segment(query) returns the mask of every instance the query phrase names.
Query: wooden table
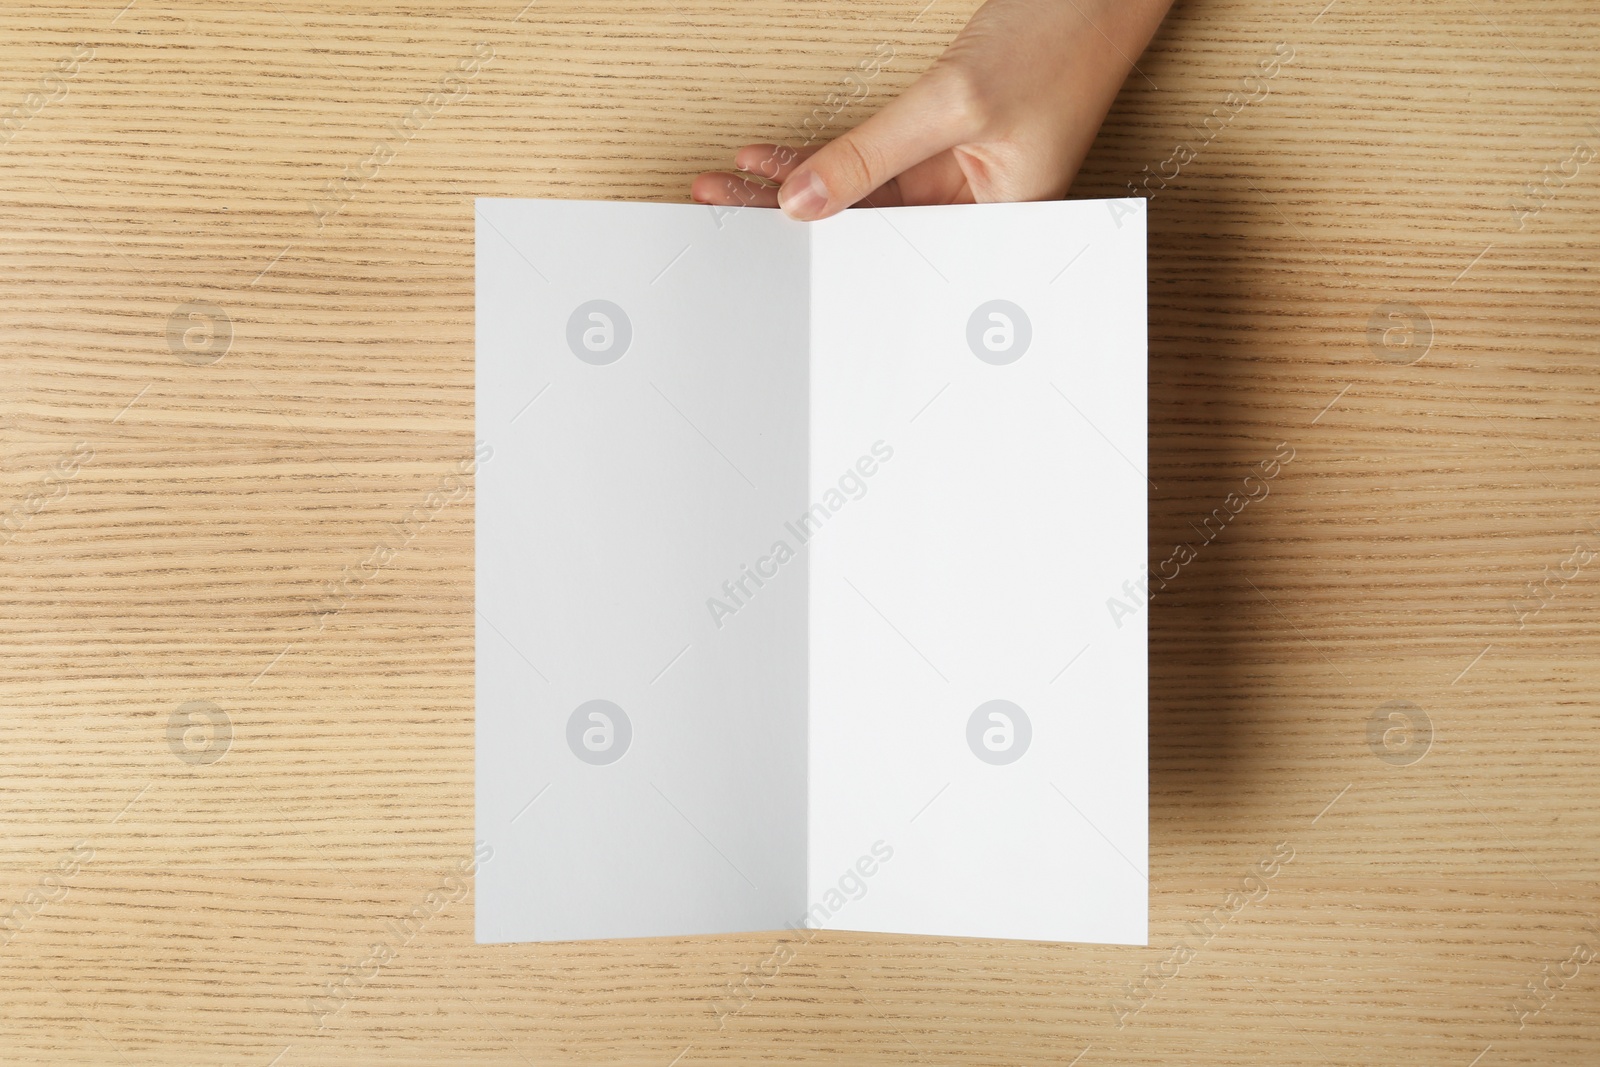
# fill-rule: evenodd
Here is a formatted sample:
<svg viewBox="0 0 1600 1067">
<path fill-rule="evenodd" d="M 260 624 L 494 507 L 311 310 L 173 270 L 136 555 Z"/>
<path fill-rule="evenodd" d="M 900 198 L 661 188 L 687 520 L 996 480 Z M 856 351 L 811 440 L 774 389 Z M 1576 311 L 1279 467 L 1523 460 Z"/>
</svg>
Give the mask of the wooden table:
<svg viewBox="0 0 1600 1067">
<path fill-rule="evenodd" d="M 1591 2 L 1258 0 L 1181 4 L 1125 86 L 1076 194 L 1151 193 L 1151 565 L 1195 545 L 1151 611 L 1151 942 L 1145 949 L 830 934 L 818 938 L 719 1026 L 712 1004 L 772 952 L 772 935 L 548 946 L 476 946 L 455 870 L 473 847 L 471 498 L 439 491 L 472 444 L 472 198 L 515 195 L 684 200 L 689 177 L 751 139 L 793 139 L 847 70 L 886 45 L 894 58 L 826 132 L 850 126 L 910 82 L 961 26 L 972 2 L 705 0 L 388 5 L 277 0 L 18 2 L 0 11 L 0 597 L 0 1062 L 170 1065 L 708 1063 L 1147 1064 L 1580 1064 L 1600 1062 L 1600 780 L 1595 773 L 1600 643 L 1600 158 L 1600 14 Z M 1235 513 L 1226 502 L 1261 461 L 1292 452 L 1264 496 Z M 374 545 L 397 536 L 394 558 L 371 564 Z"/>
</svg>

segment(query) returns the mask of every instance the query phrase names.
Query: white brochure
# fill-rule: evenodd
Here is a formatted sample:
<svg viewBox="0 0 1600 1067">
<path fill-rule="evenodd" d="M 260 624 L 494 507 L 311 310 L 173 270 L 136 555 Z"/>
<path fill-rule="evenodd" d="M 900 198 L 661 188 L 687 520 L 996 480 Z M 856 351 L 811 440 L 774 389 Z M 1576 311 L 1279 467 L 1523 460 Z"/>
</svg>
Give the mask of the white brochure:
<svg viewBox="0 0 1600 1067">
<path fill-rule="evenodd" d="M 476 704 L 477 940 L 489 943 L 820 929 L 1145 945 L 1147 936 L 1147 611 L 1139 595 L 1147 570 L 1145 202 L 1122 200 L 852 210 L 820 223 L 797 223 L 772 210 L 653 204 L 487 199 L 476 202 Z"/>
</svg>

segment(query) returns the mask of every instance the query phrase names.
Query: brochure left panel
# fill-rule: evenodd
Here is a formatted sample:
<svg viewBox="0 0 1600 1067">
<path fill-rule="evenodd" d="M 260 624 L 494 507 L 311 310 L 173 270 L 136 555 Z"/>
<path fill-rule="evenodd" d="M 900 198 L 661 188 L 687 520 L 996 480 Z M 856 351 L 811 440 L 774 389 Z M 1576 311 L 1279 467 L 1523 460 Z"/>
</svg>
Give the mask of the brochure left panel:
<svg viewBox="0 0 1600 1067">
<path fill-rule="evenodd" d="M 476 414 L 480 456 L 476 479 L 476 836 L 489 847 L 477 874 L 476 929 L 479 942 L 687 935 L 777 928 L 803 910 L 806 845 L 806 559 L 776 550 L 788 520 L 805 510 L 807 487 L 808 243 L 804 227 L 770 211 L 721 212 L 698 206 L 493 199 L 476 204 Z"/>
</svg>

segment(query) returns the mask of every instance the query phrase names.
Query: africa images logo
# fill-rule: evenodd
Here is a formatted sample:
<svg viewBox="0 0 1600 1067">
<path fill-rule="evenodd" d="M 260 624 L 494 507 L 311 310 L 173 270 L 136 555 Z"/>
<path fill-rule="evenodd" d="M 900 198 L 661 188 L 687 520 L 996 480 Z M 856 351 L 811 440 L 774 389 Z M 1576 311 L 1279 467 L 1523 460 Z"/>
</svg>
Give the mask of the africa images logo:
<svg viewBox="0 0 1600 1067">
<path fill-rule="evenodd" d="M 566 336 L 568 347 L 577 358 L 592 365 L 601 366 L 616 362 L 627 352 L 632 339 L 631 321 L 621 307 L 611 301 L 596 299 L 581 304 L 571 313 L 566 326 Z"/>
<path fill-rule="evenodd" d="M 1032 732 L 1031 720 L 1021 707 L 1010 701 L 997 699 L 985 702 L 973 711 L 968 720 L 966 731 L 968 746 L 979 760 L 992 765 L 1007 765 L 1023 757 L 1031 742 Z"/>
<path fill-rule="evenodd" d="M 569 716 L 566 728 L 567 746 L 579 760 L 592 765 L 608 765 L 622 758 L 631 744 L 632 726 L 627 713 L 618 705 L 608 700 L 594 699 L 579 705 Z"/>
<path fill-rule="evenodd" d="M 1031 321 L 1021 307 L 1008 300 L 989 300 L 974 310 L 968 320 L 966 332 L 968 345 L 977 358 L 992 365 L 1001 366 L 1015 362 L 1025 354 L 1032 340 Z"/>
</svg>

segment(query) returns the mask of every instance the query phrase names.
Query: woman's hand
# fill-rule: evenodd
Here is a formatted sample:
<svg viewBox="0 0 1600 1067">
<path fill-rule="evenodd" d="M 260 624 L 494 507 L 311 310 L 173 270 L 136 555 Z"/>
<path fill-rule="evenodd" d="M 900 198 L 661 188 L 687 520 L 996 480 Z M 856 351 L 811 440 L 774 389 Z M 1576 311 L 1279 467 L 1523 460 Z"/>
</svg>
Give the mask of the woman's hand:
<svg viewBox="0 0 1600 1067">
<path fill-rule="evenodd" d="M 1130 68 L 1156 30 L 1172 0 L 987 0 L 940 58 L 899 97 L 861 125 L 824 146 L 802 149 L 766 144 L 747 145 L 734 156 L 739 173 L 713 172 L 697 176 L 691 194 L 699 203 L 780 207 L 794 219 L 819 220 L 853 205 L 883 206 L 1037 200 L 1064 196 Z"/>
</svg>

